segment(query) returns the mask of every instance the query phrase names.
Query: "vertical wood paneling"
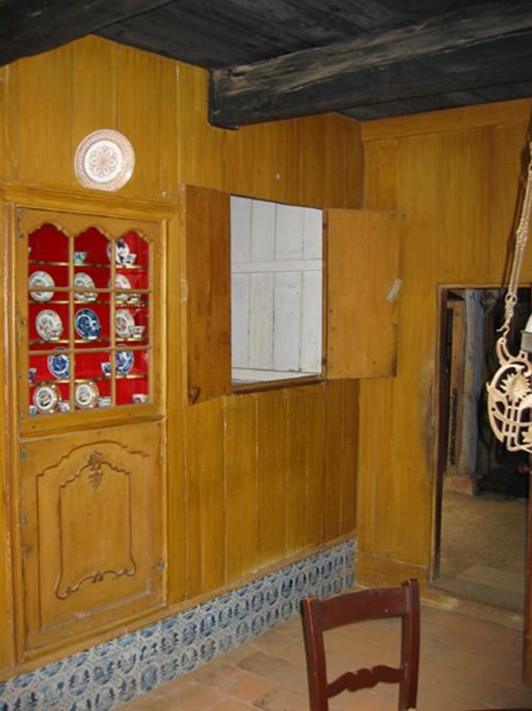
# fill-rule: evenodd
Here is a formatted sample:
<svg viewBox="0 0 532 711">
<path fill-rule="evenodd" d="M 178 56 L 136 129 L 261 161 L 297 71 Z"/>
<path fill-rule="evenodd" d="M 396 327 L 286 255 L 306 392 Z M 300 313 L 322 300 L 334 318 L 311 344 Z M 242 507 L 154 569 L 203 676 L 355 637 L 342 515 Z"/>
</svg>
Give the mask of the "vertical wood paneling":
<svg viewBox="0 0 532 711">
<path fill-rule="evenodd" d="M 282 202 L 320 206 L 350 206 L 360 200 L 362 181 L 360 128 L 356 122 L 336 115 L 277 122 L 230 131 L 212 128 L 207 121 L 207 74 L 203 70 L 167 60 L 92 36 L 62 48 L 0 69 L 0 177 L 11 182 L 82 191 L 71 168 L 76 147 L 86 134 L 99 128 L 115 128 L 125 133 L 136 148 L 136 169 L 130 182 L 119 192 L 125 201 L 134 196 L 180 198 L 179 183 Z M 187 408 L 183 372 L 186 362 L 193 362 L 198 333 L 221 344 L 229 354 L 228 329 L 217 329 L 227 297 L 228 273 L 223 270 L 230 251 L 220 234 L 220 218 L 200 209 L 201 220 L 186 230 L 186 211 L 179 207 L 177 221 L 185 220 L 170 230 L 168 272 L 168 433 L 169 599 L 173 603 L 205 593 L 225 583 L 232 584 L 264 566 L 326 542 L 324 534 L 324 476 L 327 466 L 325 418 L 343 420 L 341 397 L 326 406 L 327 386 L 319 384 L 268 393 L 216 398 Z M 206 289 L 206 300 L 182 327 L 184 233 L 190 234 L 194 274 Z M 212 355 L 205 360 L 210 365 L 209 383 L 228 371 L 222 360 Z M 295 249 L 315 258 L 315 247 L 306 240 Z M 252 247 L 262 259 L 273 250 L 273 244 Z M 202 269 L 207 262 L 215 281 L 205 280 Z M 202 229 L 212 236 L 202 245 Z M 352 534 L 342 523 L 335 530 Z M 220 393 L 228 390 L 227 380 L 220 385 Z M 348 454 L 354 464 L 355 450 Z"/>
<path fill-rule="evenodd" d="M 309 399 L 308 400 L 307 419 L 299 423 L 299 427 L 305 430 L 304 436 L 307 455 L 307 513 L 305 517 L 307 545 L 311 546 L 320 544 L 328 540 L 325 535 L 325 517 L 324 496 L 327 483 L 326 474 L 328 467 L 325 445 L 326 439 L 326 413 L 327 383 L 308 390 Z"/>
<path fill-rule="evenodd" d="M 337 114 L 328 114 L 300 118 L 297 123 L 300 147 L 299 160 L 300 165 L 299 180 L 299 202 L 316 207 L 360 207 L 362 202 L 363 176 L 363 155 L 360 142 L 360 124 Z M 321 180 L 314 180 L 315 176 L 321 176 Z M 338 179 L 341 174 L 344 180 Z M 308 176 L 314 176 L 309 181 Z M 311 146 L 310 150 L 305 148 Z"/>
<path fill-rule="evenodd" d="M 10 474 L 12 470 L 12 462 L 16 455 L 6 435 L 13 429 L 9 420 L 14 408 L 10 406 L 8 394 L 9 370 L 13 351 L 17 345 L 12 342 L 7 348 L 0 349 L 0 391 L 3 395 L 0 408 L 0 423 L 1 431 L 6 434 L 0 440 L 0 529 L 2 533 L 0 549 L 0 626 L 0 668 L 12 668 L 15 658 L 15 635 L 14 620 L 16 605 L 21 603 L 21 595 L 15 602 L 13 590 L 13 580 L 16 576 L 16 572 L 13 568 L 16 558 L 13 554 L 18 541 L 18 534 L 11 532 L 11 513 L 14 507 L 14 498 L 10 488 Z M 13 334 L 13 326 L 8 316 L 11 310 L 14 296 L 12 292 L 13 275 L 2 268 L 1 275 L 2 302 L 3 306 L 0 316 L 0 328 L 3 334 Z M 8 263 L 13 251 L 7 235 L 13 216 L 2 205 L 0 227 L 0 255 L 4 264 Z M 1 111 L 2 86 L 0 82 L 0 109 Z"/>
<path fill-rule="evenodd" d="M 234 131 L 225 132 L 226 189 L 231 193 L 265 199 L 298 203 L 298 153 L 301 149 L 298 132 L 298 121 L 292 120 L 254 126 L 246 126 Z"/>
<path fill-rule="evenodd" d="M 301 273 L 293 272 L 282 272 L 275 275 L 275 328 L 273 362 L 274 370 L 298 371 L 300 366 L 299 358 L 301 326 L 300 322 L 301 312 Z"/>
<path fill-rule="evenodd" d="M 277 205 L 270 201 L 261 201 L 255 200 L 251 203 L 252 219 L 250 228 L 251 242 L 251 251 L 249 259 L 254 262 L 271 261 L 275 260 L 275 226 L 277 214 Z"/>
<path fill-rule="evenodd" d="M 207 100 L 208 96 L 207 73 L 202 69 L 184 64 L 176 64 L 176 75 L 178 92 L 177 105 L 172 107 L 176 112 L 179 129 L 178 142 L 176 146 L 165 146 L 164 150 L 178 150 L 178 177 L 180 183 L 200 186 L 220 190 L 227 190 L 225 179 L 224 145 L 226 140 L 225 132 L 209 125 L 207 119 Z"/>
<path fill-rule="evenodd" d="M 117 81 L 117 44 L 92 36 L 72 44 L 72 66 L 73 72 L 71 104 L 69 108 L 72 119 L 72 148 L 71 165 L 74 158 L 76 147 L 83 138 L 93 131 L 104 128 L 117 128 L 117 95 L 119 88 Z M 76 183 L 72 165 L 71 181 Z"/>
<path fill-rule="evenodd" d="M 170 288 L 175 282 L 175 274 L 182 275 L 185 258 L 185 247 L 180 230 L 180 221 L 177 215 L 169 224 L 167 252 L 167 273 L 169 286 L 166 300 L 167 336 L 168 353 L 172 353 L 172 358 L 166 360 L 166 381 L 172 385 L 167 388 L 165 401 L 168 414 L 166 451 L 167 463 L 168 568 L 168 598 L 170 603 L 180 602 L 186 597 L 187 579 L 187 555 L 193 554 L 187 541 L 186 466 L 185 428 L 186 376 L 185 368 L 186 360 L 186 340 L 182 335 L 185 330 L 182 320 L 184 315 L 181 288 Z"/>
<path fill-rule="evenodd" d="M 258 492 L 258 557 L 265 564 L 275 562 L 285 551 L 285 510 L 282 504 L 287 487 L 287 400 L 285 391 L 280 390 L 275 392 L 265 393 L 258 400 L 257 464 Z"/>
<path fill-rule="evenodd" d="M 231 364 L 230 355 L 230 293 L 229 200 L 227 195 L 214 191 L 189 187 L 182 190 L 182 239 L 186 240 L 187 321 L 188 373 L 188 397 L 191 404 L 225 394 L 230 391 Z"/>
<path fill-rule="evenodd" d="M 341 481 L 341 505 L 340 512 L 341 532 L 343 536 L 356 529 L 357 483 L 357 465 L 358 439 L 354 433 L 358 433 L 359 413 L 358 403 L 359 391 L 359 382 L 354 380 L 343 381 L 342 439 L 343 445 L 340 465 L 342 474 Z M 338 416 L 335 412 L 332 416 Z"/>
<path fill-rule="evenodd" d="M 72 76 L 72 45 L 67 45 L 52 52 L 48 52 L 35 58 L 21 60 L 10 66 L 9 78 L 13 100 L 8 104 L 10 113 L 7 119 L 11 126 L 10 136 L 13 143 L 13 152 L 16 157 L 16 172 L 15 179 L 23 183 L 40 183 L 50 186 L 63 186 L 68 183 L 71 175 L 71 142 L 72 108 L 71 104 Z"/>
<path fill-rule="evenodd" d="M 332 381 L 327 385 L 326 416 L 326 462 L 324 496 L 325 517 L 325 537 L 331 539 L 345 534 L 354 529 L 356 520 L 356 464 L 357 442 L 356 434 L 358 423 L 358 381 Z"/>
<path fill-rule="evenodd" d="M 186 430 L 187 468 L 187 503 L 186 507 L 188 548 L 190 552 L 187 563 L 188 582 L 186 595 L 191 598 L 222 586 L 225 581 L 225 492 L 224 471 L 220 464 L 223 460 L 223 412 L 216 402 L 211 401 L 187 408 Z"/>
<path fill-rule="evenodd" d="M 327 455 L 326 459 L 324 497 L 324 537 L 333 539 L 340 534 L 341 528 L 342 488 L 341 484 L 342 470 L 341 463 L 342 457 L 343 437 L 342 424 L 343 420 L 342 381 L 335 382 L 331 381 L 327 386 L 325 426 L 325 446 Z"/>
<path fill-rule="evenodd" d="M 324 508 L 323 503 L 324 425 L 324 385 L 289 389 L 287 393 L 289 419 L 287 426 L 288 448 L 287 483 L 284 501 L 285 511 L 286 551 L 290 555 L 323 539 L 323 530 Z"/>
<path fill-rule="evenodd" d="M 156 109 L 160 101 L 160 71 L 162 62 L 156 55 L 142 52 L 126 46 L 119 46 L 117 53 L 117 129 L 127 136 L 135 148 L 136 156 L 135 170 L 130 181 L 123 189 L 123 194 L 138 194 L 140 185 L 147 195 L 154 196 L 160 194 L 159 180 L 158 157 L 167 147 L 159 143 L 161 135 L 160 112 Z"/>
<path fill-rule="evenodd" d="M 518 176 L 528 120 L 528 109 L 523 104 L 521 120 L 516 122 L 516 112 L 509 111 L 507 121 L 501 107 L 490 108 L 485 106 L 478 125 L 468 121 L 469 111 L 453 112 L 397 120 L 397 136 L 393 132 L 393 120 L 380 127 L 368 128 L 366 150 L 366 199 L 369 207 L 398 209 L 405 217 L 401 248 L 402 289 L 400 299 L 397 378 L 360 383 L 359 481 L 358 486 L 357 527 L 360 552 L 426 567 L 429 563 L 432 531 L 432 507 L 436 450 L 436 364 L 438 321 L 437 294 L 440 283 L 458 286 L 499 285 L 503 280 L 507 246 L 518 193 Z M 524 284 L 532 278 L 530 263 L 525 260 L 522 277 Z M 478 120 L 478 112 L 471 110 L 471 117 Z"/>
<path fill-rule="evenodd" d="M 389 377 L 395 373 L 397 342 L 397 298 L 392 297 L 400 276 L 399 267 L 399 229 L 397 216 L 390 212 L 364 210 L 358 211 L 330 210 L 326 212 L 327 230 L 327 373 L 329 378 L 368 377 Z"/>
<path fill-rule="evenodd" d="M 14 143 L 15 139 L 13 134 L 16 124 L 10 120 L 14 113 L 10 106 L 14 98 L 14 90 L 10 78 L 12 67 L 5 66 L 0 69 L 0 176 L 3 180 L 10 181 L 14 180 L 16 172 L 16 155 Z"/>
<path fill-rule="evenodd" d="M 257 396 L 230 398 L 225 400 L 225 458 L 224 463 L 226 487 L 226 568 L 228 580 L 237 580 L 250 572 L 258 562 L 258 514 L 260 503 L 258 498 L 257 443 L 258 432 L 257 425 Z"/>
<path fill-rule="evenodd" d="M 322 313 L 322 303 L 323 279 L 321 271 L 302 272 L 301 302 L 302 306 L 301 317 L 301 331 L 300 366 L 303 371 L 319 373 L 322 366 L 321 359 Z"/>
<path fill-rule="evenodd" d="M 249 277 L 249 297 L 248 328 L 245 335 L 247 342 L 247 359 L 246 366 L 271 370 L 274 364 L 273 360 L 274 326 L 274 312 L 275 274 L 251 273 Z"/>
</svg>

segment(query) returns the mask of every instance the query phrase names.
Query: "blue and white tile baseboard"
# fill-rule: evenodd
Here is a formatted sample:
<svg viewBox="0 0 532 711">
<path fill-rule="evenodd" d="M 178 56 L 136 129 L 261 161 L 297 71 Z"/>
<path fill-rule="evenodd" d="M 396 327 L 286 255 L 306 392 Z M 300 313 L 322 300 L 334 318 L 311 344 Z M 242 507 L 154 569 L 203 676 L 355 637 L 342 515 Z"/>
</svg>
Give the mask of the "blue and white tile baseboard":
<svg viewBox="0 0 532 711">
<path fill-rule="evenodd" d="M 0 685 L 0 711 L 107 711 L 118 707 L 155 688 L 195 669 L 214 658 L 248 641 L 299 613 L 299 601 L 307 595 L 330 596 L 352 586 L 354 581 L 355 541 L 351 539 L 291 564 L 228 593 L 171 617 L 36 670 L 13 678 Z"/>
</svg>

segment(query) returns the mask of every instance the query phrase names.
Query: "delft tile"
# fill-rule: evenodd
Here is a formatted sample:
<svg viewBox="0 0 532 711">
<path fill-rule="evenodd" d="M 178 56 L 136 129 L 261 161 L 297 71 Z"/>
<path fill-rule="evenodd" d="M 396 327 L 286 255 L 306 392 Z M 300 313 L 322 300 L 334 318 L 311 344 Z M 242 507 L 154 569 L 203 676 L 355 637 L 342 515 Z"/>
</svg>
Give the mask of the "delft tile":
<svg viewBox="0 0 532 711">
<path fill-rule="evenodd" d="M 96 694 L 94 701 L 94 707 L 96 711 L 109 711 L 115 707 L 116 703 L 116 693 L 112 687 L 106 687 Z"/>
<path fill-rule="evenodd" d="M 217 621 L 216 615 L 212 608 L 205 611 L 200 622 L 199 627 L 199 637 L 204 638 L 209 637 L 216 631 Z"/>
<path fill-rule="evenodd" d="M 198 658 L 197 650 L 193 646 L 181 652 L 180 659 L 180 666 L 184 672 L 192 671 L 196 667 Z"/>
<path fill-rule="evenodd" d="M 113 676 L 115 665 L 114 660 L 109 660 L 104 663 L 96 665 L 93 669 L 92 675 L 92 680 L 94 684 L 98 687 L 104 686 L 110 682 Z"/>
<path fill-rule="evenodd" d="M 81 698 L 86 694 L 90 684 L 90 673 L 88 669 L 79 668 L 71 671 L 67 682 L 67 691 L 70 697 L 74 698 Z"/>
<path fill-rule="evenodd" d="M 36 682 L 37 678 L 37 674 L 33 672 L 29 672 L 31 673 L 24 674 L 14 678 L 9 682 L 16 688 L 27 688 L 32 686 Z M 7 684 L 2 684 L 0 687 L 0 700 L 2 697 L 2 692 L 7 690 Z"/>
<path fill-rule="evenodd" d="M 117 684 L 117 699 L 122 703 L 126 703 L 133 700 L 139 693 L 138 688 L 137 680 L 135 678 L 131 678 L 127 677 L 120 680 L 119 684 Z"/>
<path fill-rule="evenodd" d="M 177 658 L 172 658 L 161 663 L 160 671 L 161 679 L 162 683 L 167 683 L 177 678 L 180 674 L 180 670 Z"/>
<path fill-rule="evenodd" d="M 82 701 L 75 701 L 67 707 L 67 711 L 92 711 L 93 705 L 90 699 L 87 699 Z"/>
<path fill-rule="evenodd" d="M 159 673 L 158 668 L 155 664 L 151 664 L 142 670 L 140 677 L 140 691 L 144 693 L 151 691 L 158 686 L 159 682 Z"/>
<path fill-rule="evenodd" d="M 41 677 L 50 678 L 56 677 L 60 674 L 64 667 L 66 662 L 62 660 L 43 667 L 37 672 Z"/>
<path fill-rule="evenodd" d="M 227 602 L 220 606 L 217 612 L 217 624 L 219 629 L 224 629 L 228 628 L 231 624 L 233 619 L 233 610 L 229 602 Z"/>
<path fill-rule="evenodd" d="M 218 644 L 218 648 L 220 653 L 225 653 L 230 651 L 235 645 L 234 637 L 230 632 L 225 632 L 221 634 Z"/>
<path fill-rule="evenodd" d="M 193 669 L 284 621 L 298 614 L 300 598 L 309 594 L 338 592 L 353 581 L 355 543 L 352 539 L 329 550 L 311 556 L 187 611 L 74 656 L 12 680 L 0 687 L 0 711 L 44 711 L 49 708 L 57 711 L 57 699 L 65 711 L 105 711 L 132 700 L 138 695 Z"/>
</svg>

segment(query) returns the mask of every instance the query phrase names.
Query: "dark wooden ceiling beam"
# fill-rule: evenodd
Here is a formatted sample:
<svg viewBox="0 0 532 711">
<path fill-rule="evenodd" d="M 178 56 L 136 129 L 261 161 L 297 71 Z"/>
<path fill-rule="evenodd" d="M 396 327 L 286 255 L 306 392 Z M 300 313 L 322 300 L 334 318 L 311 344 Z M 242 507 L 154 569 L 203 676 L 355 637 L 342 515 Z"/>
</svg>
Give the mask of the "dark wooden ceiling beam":
<svg viewBox="0 0 532 711">
<path fill-rule="evenodd" d="M 323 47 L 297 52 L 261 62 L 212 71 L 210 75 L 210 121 L 215 126 L 230 127 L 330 111 L 340 111 L 360 106 L 432 96 L 451 91 L 468 91 L 503 84 L 529 81 L 532 62 L 532 9 L 529 0 L 517 0 L 511 3 L 503 1 L 487 3 L 479 7 L 469 7 L 422 23 Z"/>
<path fill-rule="evenodd" d="M 0 5 L 0 66 L 20 58 L 37 54 L 55 48 L 86 35 L 95 32 L 109 25 L 168 4 L 173 0 L 92 0 L 29 0 L 4 0 Z"/>
</svg>

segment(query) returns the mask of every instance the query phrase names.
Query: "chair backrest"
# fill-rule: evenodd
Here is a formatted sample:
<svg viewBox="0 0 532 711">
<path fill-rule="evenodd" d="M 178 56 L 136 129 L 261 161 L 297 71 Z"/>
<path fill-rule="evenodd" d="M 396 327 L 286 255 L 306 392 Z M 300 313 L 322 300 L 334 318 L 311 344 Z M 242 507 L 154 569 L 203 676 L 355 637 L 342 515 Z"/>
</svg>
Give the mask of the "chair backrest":
<svg viewBox="0 0 532 711">
<path fill-rule="evenodd" d="M 301 603 L 307 665 L 310 701 L 310 711 L 329 711 L 328 699 L 342 692 L 374 687 L 378 682 L 399 683 L 399 694 L 398 711 L 415 708 L 417 696 L 419 657 L 420 612 L 418 580 L 410 579 L 398 587 L 369 589 L 347 593 L 327 599 L 305 598 Z M 346 672 L 329 683 L 327 678 L 326 659 L 323 632 L 351 623 L 387 618 L 401 618 L 401 638 L 400 665 L 396 667 L 381 665 Z"/>
</svg>

